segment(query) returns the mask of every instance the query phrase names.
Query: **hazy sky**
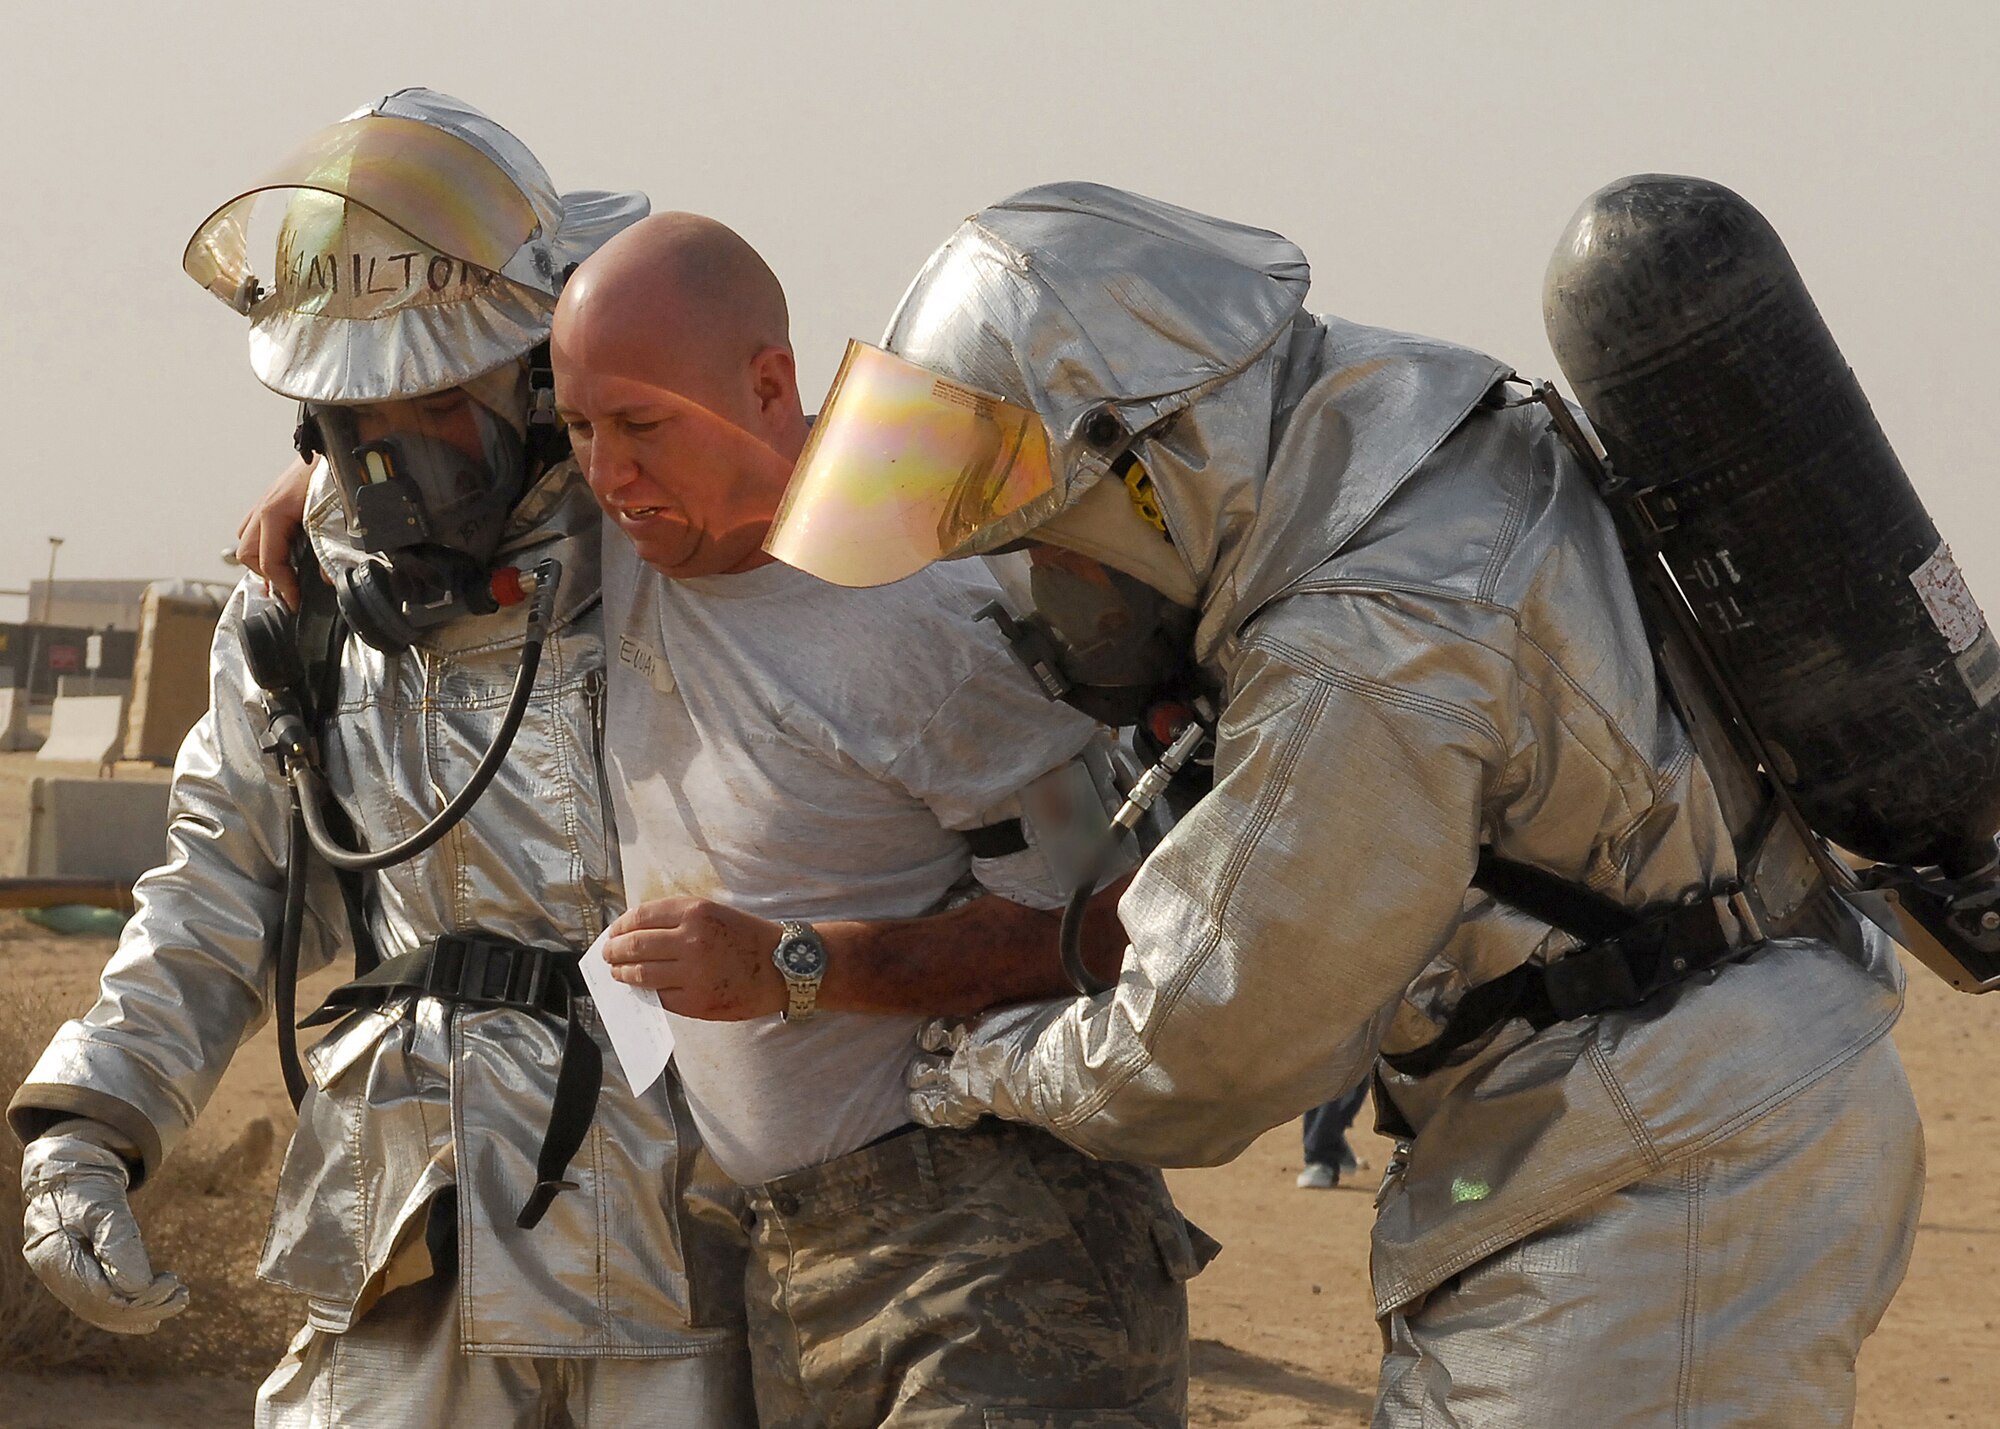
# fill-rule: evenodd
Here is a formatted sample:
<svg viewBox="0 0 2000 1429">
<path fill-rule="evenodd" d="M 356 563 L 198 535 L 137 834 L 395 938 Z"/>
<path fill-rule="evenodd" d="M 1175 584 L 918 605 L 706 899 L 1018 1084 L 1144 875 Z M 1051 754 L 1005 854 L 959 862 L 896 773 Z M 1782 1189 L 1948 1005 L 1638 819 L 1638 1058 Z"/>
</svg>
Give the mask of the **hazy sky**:
<svg viewBox="0 0 2000 1429">
<path fill-rule="evenodd" d="M 2000 22 L 1990 0 L 1888 5 L 1819 0 L 1550 3 L 1009 0 L 1007 4 L 633 0 L 564 6 L 487 3 L 23 3 L 9 6 L 0 47 L 0 114 L 9 252 L 0 370 L 13 419 L 0 459 L 0 588 L 41 575 L 50 534 L 64 537 L 59 576 L 215 576 L 240 512 L 285 461 L 293 409 L 250 377 L 243 321 L 182 276 L 177 259 L 193 226 L 307 133 L 391 89 L 424 83 L 476 103 L 527 141 L 562 187 L 643 187 L 659 208 L 689 208 L 726 220 L 763 251 L 788 287 L 807 398 L 823 390 L 846 337 L 875 337 L 909 277 L 963 215 L 1024 185 L 1066 177 L 1100 180 L 1285 232 L 1313 261 L 1313 308 L 1462 341 L 1552 375 L 1538 309 L 1543 264 L 1577 203 L 1609 179 L 1648 169 L 1706 175 L 1738 189 L 1778 227 L 1918 487 L 1989 609 L 2000 615 L 2000 493 L 1982 420 L 2000 405 L 2000 280 L 1994 262 L 2000 191 Z"/>
</svg>

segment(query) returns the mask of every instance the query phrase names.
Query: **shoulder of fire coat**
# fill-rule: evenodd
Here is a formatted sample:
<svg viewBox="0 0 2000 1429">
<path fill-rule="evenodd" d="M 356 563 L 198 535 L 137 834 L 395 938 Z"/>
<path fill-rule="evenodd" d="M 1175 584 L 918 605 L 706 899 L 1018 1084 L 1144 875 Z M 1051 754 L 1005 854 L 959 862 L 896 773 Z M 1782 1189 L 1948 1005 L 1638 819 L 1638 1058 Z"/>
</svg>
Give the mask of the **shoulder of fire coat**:
<svg viewBox="0 0 2000 1429">
<path fill-rule="evenodd" d="M 1273 425 L 1270 463 L 1250 530 L 1221 586 L 1208 594 L 1197 642 L 1204 659 L 1217 650 L 1224 665 L 1231 663 L 1239 633 L 1269 602 L 1340 553 L 1513 370 L 1487 354 L 1429 338 L 1322 317 L 1295 335 Z"/>
</svg>

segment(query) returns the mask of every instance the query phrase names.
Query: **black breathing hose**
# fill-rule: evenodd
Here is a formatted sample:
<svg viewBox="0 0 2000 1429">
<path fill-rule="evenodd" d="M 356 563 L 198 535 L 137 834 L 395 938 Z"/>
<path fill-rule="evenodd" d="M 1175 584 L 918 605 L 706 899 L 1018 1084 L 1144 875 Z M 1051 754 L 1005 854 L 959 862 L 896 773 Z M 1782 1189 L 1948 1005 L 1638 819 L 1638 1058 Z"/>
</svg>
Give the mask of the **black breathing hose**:
<svg viewBox="0 0 2000 1429">
<path fill-rule="evenodd" d="M 288 823 L 284 901 L 274 973 L 273 1010 L 276 1019 L 279 1059 L 286 1090 L 295 1111 L 301 1106 L 307 1086 L 297 1047 L 296 1008 L 299 954 L 307 887 L 306 828 L 300 791 L 293 785 Z"/>
<path fill-rule="evenodd" d="M 1085 913 L 1099 882 L 1118 852 L 1123 835 L 1134 827 L 1206 738 L 1206 729 L 1196 720 L 1183 727 L 1158 760 L 1135 785 L 1111 821 L 1090 862 L 1088 871 L 1066 903 L 1059 930 L 1060 961 L 1066 976 L 1082 997 L 1096 997 L 1113 985 L 1098 978 L 1087 968 L 1081 947 Z"/>
<path fill-rule="evenodd" d="M 1062 916 L 1059 935 L 1061 961 L 1064 973 L 1072 985 L 1083 997 L 1094 997 L 1110 988 L 1111 984 L 1097 977 L 1087 968 L 1082 950 L 1082 934 L 1087 909 L 1096 891 L 1098 884 L 1120 846 L 1121 829 L 1114 825 L 1099 844 L 1086 875 L 1069 897 Z"/>
<path fill-rule="evenodd" d="M 464 787 L 424 827 L 382 851 L 350 850 L 337 843 L 325 823 L 322 802 L 327 796 L 324 782 L 308 758 L 289 759 L 286 771 L 296 791 L 305 829 L 315 851 L 336 868 L 363 872 L 379 870 L 411 859 L 439 841 L 464 817 L 492 781 L 510 749 L 529 702 L 562 574 L 559 562 L 544 559 L 535 569 L 535 584 L 522 647 L 521 661 L 501 726 Z"/>
</svg>

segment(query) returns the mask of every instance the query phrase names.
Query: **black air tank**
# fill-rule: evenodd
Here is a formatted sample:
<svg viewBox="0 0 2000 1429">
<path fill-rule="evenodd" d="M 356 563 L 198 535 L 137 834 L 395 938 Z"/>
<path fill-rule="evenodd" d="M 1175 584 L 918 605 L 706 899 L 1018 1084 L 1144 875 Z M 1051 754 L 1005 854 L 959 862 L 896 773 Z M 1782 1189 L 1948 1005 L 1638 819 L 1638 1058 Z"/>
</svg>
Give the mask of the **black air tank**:
<svg viewBox="0 0 2000 1429">
<path fill-rule="evenodd" d="M 2000 814 L 2000 650 L 1773 228 L 1730 189 L 1698 179 L 1646 174 L 1620 180 L 1590 197 L 1571 222 L 1550 263 L 1544 289 L 1545 324 L 1558 361 L 1621 477 L 1639 488 L 1664 531 L 1661 550 L 1805 817 L 1834 842 L 1875 860 L 1969 872 L 1991 860 Z"/>
</svg>

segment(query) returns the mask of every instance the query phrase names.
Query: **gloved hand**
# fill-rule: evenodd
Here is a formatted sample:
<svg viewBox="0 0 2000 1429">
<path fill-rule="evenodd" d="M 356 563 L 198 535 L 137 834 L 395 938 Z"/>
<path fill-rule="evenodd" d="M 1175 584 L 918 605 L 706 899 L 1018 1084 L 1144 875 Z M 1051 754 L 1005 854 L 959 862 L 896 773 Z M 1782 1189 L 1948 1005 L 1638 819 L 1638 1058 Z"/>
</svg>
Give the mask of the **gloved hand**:
<svg viewBox="0 0 2000 1429">
<path fill-rule="evenodd" d="M 124 1159 L 109 1147 L 120 1140 L 115 1132 L 89 1121 L 71 1120 L 28 1143 L 23 1155 L 24 1257 L 41 1281 L 67 1308 L 91 1324 L 117 1333 L 144 1334 L 187 1307 L 188 1291 L 174 1275 L 154 1273 L 128 1202 L 129 1173 Z"/>
<path fill-rule="evenodd" d="M 1028 1075 L 1028 1055 L 1043 1029 L 1071 1004 L 1061 1001 L 1025 1004 L 984 1014 L 974 1019 L 942 1018 L 928 1023 L 919 1034 L 920 1055 L 914 1059 L 906 1075 L 911 1116 L 922 1125 L 967 1129 L 986 1114 L 1028 1123 L 1039 1122 Z"/>
</svg>

